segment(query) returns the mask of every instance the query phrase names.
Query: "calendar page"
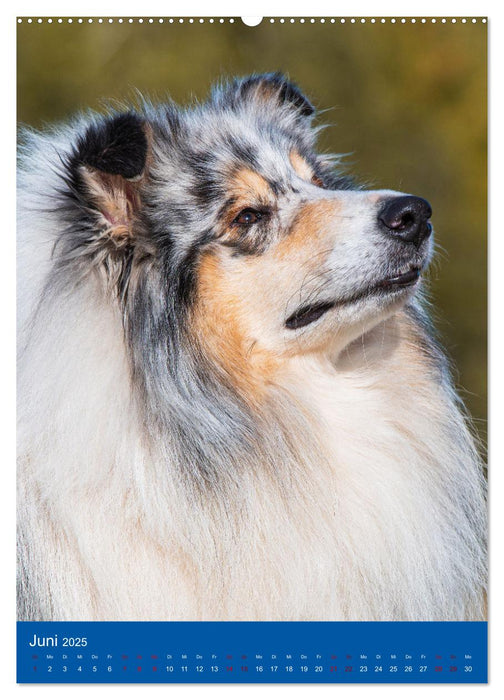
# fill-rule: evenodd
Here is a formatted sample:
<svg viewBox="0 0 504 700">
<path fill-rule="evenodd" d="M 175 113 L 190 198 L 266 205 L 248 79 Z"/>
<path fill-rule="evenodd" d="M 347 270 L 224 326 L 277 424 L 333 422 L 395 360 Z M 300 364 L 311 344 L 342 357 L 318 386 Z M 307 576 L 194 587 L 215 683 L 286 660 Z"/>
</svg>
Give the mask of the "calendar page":
<svg viewBox="0 0 504 700">
<path fill-rule="evenodd" d="M 18 35 L 18 547 L 17 680 L 24 683 L 487 683 L 486 345 L 486 80 L 487 20 L 481 17 L 307 17 L 18 17 Z"/>
</svg>

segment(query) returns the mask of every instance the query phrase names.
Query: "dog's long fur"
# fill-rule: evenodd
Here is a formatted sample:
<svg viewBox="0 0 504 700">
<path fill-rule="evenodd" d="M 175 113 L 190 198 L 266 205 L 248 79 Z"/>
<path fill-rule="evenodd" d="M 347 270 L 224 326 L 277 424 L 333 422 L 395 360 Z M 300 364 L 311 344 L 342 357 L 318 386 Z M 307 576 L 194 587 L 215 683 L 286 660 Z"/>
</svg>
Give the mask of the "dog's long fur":
<svg viewBox="0 0 504 700">
<path fill-rule="evenodd" d="M 415 249 L 386 235 L 376 224 L 380 205 L 399 193 L 361 190 L 339 174 L 337 161 L 315 153 L 314 107 L 295 85 L 276 74 L 248 78 L 216 87 L 207 103 L 182 110 L 171 104 L 79 118 L 48 133 L 24 132 L 19 175 L 19 620 L 468 620 L 484 618 L 486 516 L 482 468 L 443 356 L 430 331 L 416 285 L 403 290 L 376 291 L 376 282 L 413 264 L 423 269 L 429 260 L 431 239 Z"/>
</svg>

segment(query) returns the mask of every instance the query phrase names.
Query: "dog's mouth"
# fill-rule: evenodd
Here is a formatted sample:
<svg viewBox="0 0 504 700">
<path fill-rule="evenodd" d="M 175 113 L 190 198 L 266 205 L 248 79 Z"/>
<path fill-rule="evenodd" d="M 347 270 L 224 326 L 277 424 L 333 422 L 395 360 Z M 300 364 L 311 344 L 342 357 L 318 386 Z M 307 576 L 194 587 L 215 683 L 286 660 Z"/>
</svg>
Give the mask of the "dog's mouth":
<svg viewBox="0 0 504 700">
<path fill-rule="evenodd" d="M 411 287 L 419 281 L 422 270 L 418 267 L 414 266 L 407 271 L 393 277 L 388 277 L 377 284 L 374 288 L 377 289 L 382 289 L 392 291 L 396 289 L 400 289 L 403 287 Z"/>
<path fill-rule="evenodd" d="M 330 301 L 323 301 L 312 304 L 304 305 L 298 308 L 294 313 L 289 316 L 285 322 L 286 329 L 294 330 L 309 325 L 319 319 L 333 308 L 354 303 L 378 293 L 389 293 L 398 292 L 404 289 L 414 286 L 419 280 L 421 273 L 421 268 L 417 266 L 411 266 L 407 271 L 384 279 L 356 294 L 342 300 Z"/>
<path fill-rule="evenodd" d="M 407 271 L 401 274 L 387 278 L 376 285 L 376 289 L 382 289 L 389 290 L 398 289 L 402 287 L 414 286 L 420 277 L 421 271 L 421 267 L 413 266 Z"/>
<path fill-rule="evenodd" d="M 300 328 L 308 325 L 314 322 L 323 316 L 328 311 L 336 306 L 336 302 L 322 302 L 317 304 L 306 305 L 299 308 L 285 321 L 285 326 L 291 330 Z"/>
</svg>

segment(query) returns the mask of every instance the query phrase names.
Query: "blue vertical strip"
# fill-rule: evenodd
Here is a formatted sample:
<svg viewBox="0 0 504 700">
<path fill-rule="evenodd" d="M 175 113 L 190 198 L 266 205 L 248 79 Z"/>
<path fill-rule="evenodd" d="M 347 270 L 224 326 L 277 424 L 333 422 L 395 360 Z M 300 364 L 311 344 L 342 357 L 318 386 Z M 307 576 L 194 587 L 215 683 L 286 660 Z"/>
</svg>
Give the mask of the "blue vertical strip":
<svg viewBox="0 0 504 700">
<path fill-rule="evenodd" d="M 226 683 L 487 683 L 487 622 L 39 622 L 17 622 L 17 679 L 19 683 Z"/>
</svg>

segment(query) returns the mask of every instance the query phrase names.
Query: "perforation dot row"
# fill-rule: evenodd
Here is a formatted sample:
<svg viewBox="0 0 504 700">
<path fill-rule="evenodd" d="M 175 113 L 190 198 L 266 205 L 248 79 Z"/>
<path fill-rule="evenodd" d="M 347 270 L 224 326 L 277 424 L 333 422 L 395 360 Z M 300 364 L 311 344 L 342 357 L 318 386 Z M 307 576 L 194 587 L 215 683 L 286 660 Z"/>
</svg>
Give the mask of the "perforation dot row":
<svg viewBox="0 0 504 700">
<path fill-rule="evenodd" d="M 201 18 L 197 20 L 193 18 L 135 18 L 89 18 L 85 19 L 81 18 L 60 18 L 56 19 L 48 18 L 40 18 L 36 19 L 28 18 L 18 18 L 16 22 L 21 23 L 26 22 L 30 24 L 55 23 L 61 24 L 66 23 L 70 24 L 74 23 L 83 24 L 87 23 L 89 24 L 96 23 L 100 24 L 107 23 L 131 24 L 136 23 L 142 24 L 165 23 L 187 23 L 191 24 L 197 22 L 202 23 L 207 22 L 212 24 L 217 23 L 224 24 L 226 21 L 232 24 L 235 22 L 235 18 L 222 18 L 218 19 L 210 18 Z"/>
<path fill-rule="evenodd" d="M 438 22 L 445 24 L 450 23 L 454 24 L 458 22 L 465 24 L 470 23 L 474 24 L 481 20 L 482 24 L 487 22 L 487 18 L 395 18 L 389 17 L 387 18 L 313 18 L 309 19 L 299 18 L 292 18 L 288 19 L 282 18 L 270 18 L 268 22 L 273 23 L 277 22 L 282 23 L 294 23 L 298 22 L 302 24 L 307 23 L 313 24 L 316 23 L 329 23 L 333 24 L 338 23 L 343 24 L 348 23 L 355 24 L 359 23 L 363 24 L 368 23 L 372 24 L 379 23 L 384 24 L 388 22 L 392 24 L 420 23 L 423 24 L 430 23 L 434 24 Z"/>
<path fill-rule="evenodd" d="M 374 24 L 383 24 L 387 23 L 396 24 L 418 23 L 423 24 L 431 23 L 452 24 L 459 23 L 466 24 L 487 23 L 487 18 L 388 18 L 313 18 L 309 19 L 301 18 L 270 18 L 268 23 L 313 24 L 318 23 L 322 24 L 326 23 L 333 24 L 338 23 L 363 24 L 367 23 Z M 60 24 L 66 23 L 89 24 L 95 23 L 102 24 L 106 23 L 131 24 L 135 23 L 142 24 L 166 23 L 173 24 L 177 23 L 181 24 L 206 23 L 214 24 L 235 23 L 235 18 L 222 18 L 218 19 L 210 18 L 131 18 L 55 18 L 17 18 L 19 24 L 24 22 L 31 24 L 55 23 Z"/>
</svg>

